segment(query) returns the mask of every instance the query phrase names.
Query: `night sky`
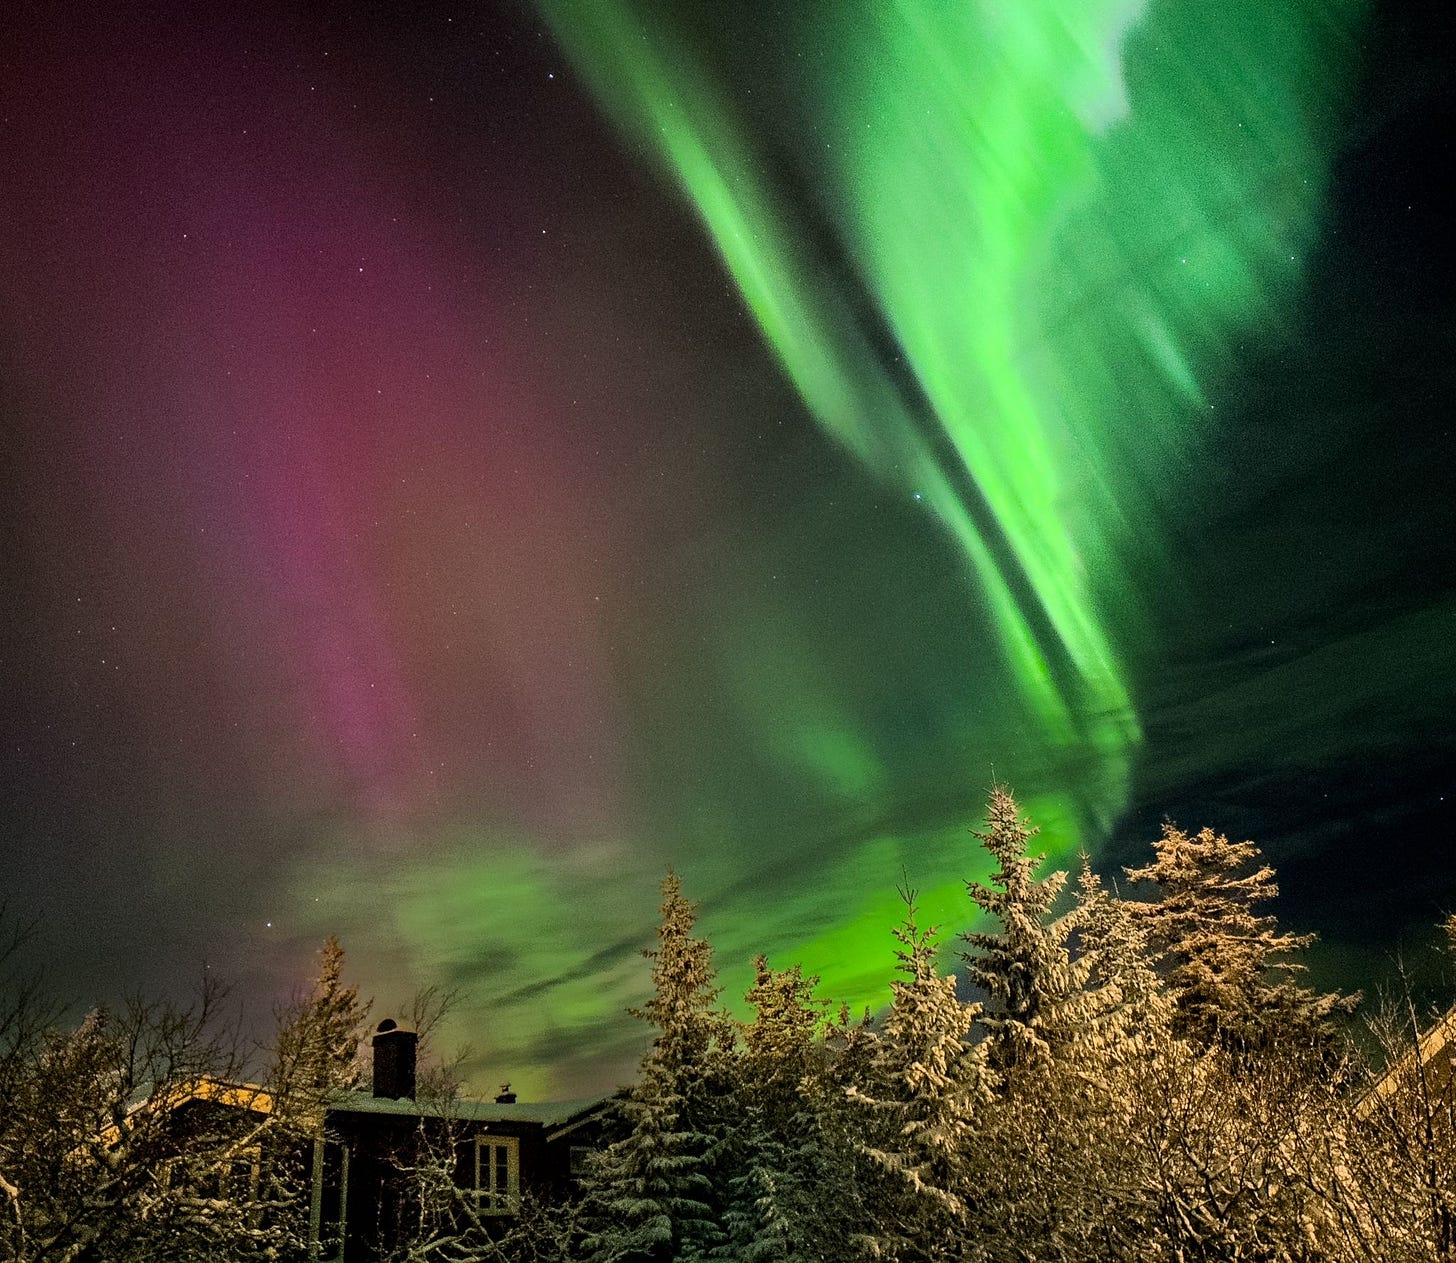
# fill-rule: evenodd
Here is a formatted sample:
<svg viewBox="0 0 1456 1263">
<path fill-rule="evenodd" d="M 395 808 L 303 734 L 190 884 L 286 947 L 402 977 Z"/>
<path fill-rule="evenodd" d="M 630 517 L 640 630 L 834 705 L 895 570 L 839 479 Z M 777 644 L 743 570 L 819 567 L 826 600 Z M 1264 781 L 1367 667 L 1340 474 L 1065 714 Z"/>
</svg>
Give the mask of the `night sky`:
<svg viewBox="0 0 1456 1263">
<path fill-rule="evenodd" d="M 1162 817 L 1256 839 L 1280 868 L 1285 922 L 1323 935 L 1317 978 L 1371 988 L 1455 905 L 1456 475 L 1450 32 L 1436 5 L 1175 0 L 811 0 L 793 5 L 545 0 L 539 5 L 32 5 L 0 14 L 0 895 L 38 928 L 54 981 L 76 1002 L 184 987 L 204 966 L 229 979 L 254 1022 L 312 975 L 321 939 L 335 931 L 381 1017 L 426 983 L 463 991 L 446 1042 L 469 1041 L 476 1084 L 567 1097 L 622 1082 L 644 1042 L 625 1008 L 643 998 L 659 877 L 673 865 L 702 906 L 729 992 L 741 995 L 755 950 L 823 975 L 825 996 L 862 1003 L 887 999 L 897 885 L 908 880 L 947 931 L 967 923 L 963 879 L 983 873 L 970 829 L 993 777 L 1012 784 L 1060 861 L 1086 846 L 1103 869 L 1143 859 Z"/>
</svg>

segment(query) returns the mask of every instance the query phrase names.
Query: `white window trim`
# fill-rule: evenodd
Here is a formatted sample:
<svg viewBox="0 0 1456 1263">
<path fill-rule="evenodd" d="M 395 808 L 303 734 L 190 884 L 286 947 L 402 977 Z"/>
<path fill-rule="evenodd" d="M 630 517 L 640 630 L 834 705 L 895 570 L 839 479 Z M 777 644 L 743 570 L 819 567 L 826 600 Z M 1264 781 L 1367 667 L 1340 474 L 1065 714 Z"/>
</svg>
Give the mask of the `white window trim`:
<svg viewBox="0 0 1456 1263">
<path fill-rule="evenodd" d="M 473 1191 L 478 1213 L 483 1216 L 516 1214 L 518 1210 L 520 1169 L 519 1137 L 486 1133 L 475 1136 L 474 1154 Z M 493 1181 L 498 1168 L 495 1158 L 497 1149 L 504 1149 L 506 1156 L 506 1187 L 502 1189 L 494 1186 Z"/>
</svg>

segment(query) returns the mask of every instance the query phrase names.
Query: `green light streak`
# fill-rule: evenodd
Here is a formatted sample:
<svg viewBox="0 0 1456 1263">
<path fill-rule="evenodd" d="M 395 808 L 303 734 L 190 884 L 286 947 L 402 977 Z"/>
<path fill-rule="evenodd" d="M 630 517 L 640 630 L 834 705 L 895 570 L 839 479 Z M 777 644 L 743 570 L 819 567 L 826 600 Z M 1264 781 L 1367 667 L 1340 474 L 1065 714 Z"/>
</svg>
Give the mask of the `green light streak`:
<svg viewBox="0 0 1456 1263">
<path fill-rule="evenodd" d="M 296 872 L 300 885 L 321 893 L 300 908 L 316 935 L 335 931 L 349 946 L 350 976 L 402 978 L 460 993 L 435 1044 L 446 1055 L 469 1049 L 466 1069 L 481 1092 L 508 1079 L 524 1098 L 541 1100 L 616 1083 L 602 1073 L 626 1075 L 642 1051 L 646 1032 L 624 1015 L 648 989 L 649 969 L 640 952 L 652 942 L 656 895 L 648 880 L 621 889 L 614 881 L 631 864 L 633 848 L 608 840 L 547 854 L 524 838 L 461 823 L 432 835 L 419 863 L 399 867 L 387 853 L 369 860 L 339 838 L 352 877 L 341 884 L 337 861 Z M 753 979 L 752 957 L 766 948 L 779 964 L 799 962 L 822 979 L 819 994 L 827 1003 L 880 1006 L 888 1002 L 894 962 L 890 930 L 904 915 L 895 887 L 902 873 L 913 870 L 922 917 L 944 928 L 943 953 L 949 968 L 967 908 L 966 879 L 986 877 L 990 863 L 966 828 L 957 824 L 917 834 L 876 837 L 845 849 L 844 859 L 807 885 L 787 883 L 746 918 L 735 899 L 704 904 L 702 926 L 713 942 L 726 1006 L 746 1018 L 742 996 Z M 1025 804 L 1044 829 L 1038 841 L 1050 851 L 1064 850 L 1077 828 L 1078 808 L 1067 796 L 1046 796 Z M 689 890 L 724 884 L 725 874 L 704 858 L 683 875 Z M 375 1019 L 407 1013 L 410 983 L 403 991 L 373 996 Z"/>
<path fill-rule="evenodd" d="M 962 494 L 951 482 L 934 447 L 880 367 L 864 330 L 859 329 L 841 298 L 814 276 L 812 253 L 732 130 L 727 113 L 702 86 L 708 76 L 693 67 L 690 55 L 660 31 L 649 42 L 625 9 L 614 6 L 559 6 L 551 9 L 559 36 L 621 116 L 655 142 L 702 214 L 727 265 L 771 345 L 811 410 L 828 432 L 872 468 L 919 492 L 961 542 L 983 585 L 999 625 L 1013 675 L 1057 746 L 1069 744 L 1079 737 L 1075 713 L 1050 676 L 1044 650 Z M 1097 701 L 1099 714 L 1127 716 L 1127 700 L 1111 674 L 1098 681 L 1113 692 Z M 1104 661 L 1106 649 L 1094 643 L 1082 656 Z M 1078 622 L 1073 612 L 1063 619 L 1070 629 Z"/>
<path fill-rule="evenodd" d="M 1332 115 L 1344 81 L 1359 4 L 1270 6 L 1245 0 L 1211 9 L 1124 0 L 1030 0 L 1014 5 L 928 5 L 916 0 L 865 0 L 807 9 L 782 39 L 781 77 L 766 86 L 788 102 L 780 136 L 750 136 L 734 115 L 742 70 L 730 51 L 701 55 L 663 14 L 586 0 L 541 0 L 556 36 L 619 123 L 645 141 L 696 209 L 769 344 L 820 426 L 889 484 L 929 505 L 961 548 L 993 615 L 1007 669 L 1051 751 L 1093 752 L 1074 794 L 1083 833 L 1103 828 L 1122 807 L 1140 735 L 1127 656 L 1162 581 L 1156 549 L 1166 505 L 1175 504 L 1217 387 L 1235 369 L 1238 338 L 1271 329 L 1287 307 L 1318 223 Z M 787 151 L 805 198 L 769 174 L 765 156 Z"/>
<path fill-rule="evenodd" d="M 353 858 L 350 882 L 339 882 L 337 865 L 324 863 L 298 877 L 321 894 L 302 910 L 321 934 L 327 926 L 347 942 L 353 976 L 415 980 L 404 984 L 459 993 L 435 1044 L 446 1057 L 468 1049 L 467 1069 L 480 1091 L 507 1080 L 527 1099 L 551 1099 L 592 1073 L 635 1061 L 640 1053 L 638 1031 L 624 1023 L 625 1010 L 641 1001 L 648 974 L 640 949 L 650 942 L 654 896 L 649 884 L 602 898 L 625 863 L 627 848 L 608 839 L 550 854 L 523 838 L 464 822 L 431 835 L 420 862 L 400 867 L 386 856 Z M 410 990 L 374 997 L 375 1017 L 399 1017 L 408 1011 Z"/>
<path fill-rule="evenodd" d="M 938 738 L 959 751 L 1045 751 L 1044 766 L 1006 768 L 1055 863 L 1098 834 L 1123 806 L 1140 739 L 1134 676 L 1151 605 L 1172 580 L 1158 550 L 1226 380 L 1238 373 L 1240 340 L 1277 333 L 1315 234 L 1355 4 L 1186 6 L 1063 0 L 952 6 L 897 0 L 835 0 L 782 34 L 782 80 L 796 76 L 791 100 L 777 135 L 749 134 L 720 85 L 736 73 L 664 23 L 645 24 L 622 2 L 540 0 L 556 35 L 618 122 L 644 142 L 694 206 L 766 340 L 820 428 L 896 493 L 932 512 L 956 547 L 998 642 L 974 688 L 953 691 L 966 715 L 937 713 Z M 730 712 L 789 781 L 842 810 L 813 836 L 824 854 L 807 858 L 792 838 L 747 838 L 730 795 L 743 786 L 713 778 L 712 742 L 690 747 L 653 797 L 678 796 L 649 837 L 556 847 L 473 824 L 441 829 L 406 871 L 382 859 L 340 886 L 337 863 L 301 877 L 299 887 L 327 892 L 308 914 L 343 937 L 361 973 L 459 985 L 471 1000 L 443 1041 L 480 1040 L 479 1083 L 508 1078 L 528 1097 L 635 1060 L 642 1034 L 620 1017 L 645 992 L 658 856 L 676 856 L 717 949 L 727 998 L 742 995 L 757 950 L 822 975 L 825 998 L 877 1005 L 887 999 L 898 876 L 908 871 L 926 918 L 954 932 L 970 916 L 963 883 L 985 871 L 959 811 L 990 769 L 966 766 L 966 791 L 937 797 L 856 722 L 861 713 L 817 654 L 818 634 L 794 608 L 747 597 L 718 628 L 704 615 L 716 716 Z M 1271 699 L 1242 693 L 1218 700 L 1229 726 Z M 707 821 L 701 840 L 668 837 L 670 821 Z M 771 871 L 782 846 L 786 879 Z"/>
<path fill-rule="evenodd" d="M 969 906 L 966 882 L 986 879 L 994 865 L 966 827 L 958 824 L 917 835 L 875 838 L 859 847 L 848 864 L 838 866 L 821 889 L 792 892 L 786 906 L 744 935 L 739 918 L 707 921 L 724 962 L 729 994 L 737 998 L 750 978 L 740 963 L 761 946 L 761 934 L 790 944 L 777 965 L 801 964 L 807 974 L 821 977 L 820 996 L 831 1003 L 845 1002 L 877 1008 L 889 1003 L 893 964 L 891 928 L 903 920 L 905 910 L 895 884 L 908 879 L 914 889 L 923 925 L 941 928 L 941 955 L 946 969 L 955 969 L 956 933 L 968 922 Z M 1065 853 L 1074 847 L 1080 824 L 1078 807 L 1069 795 L 1047 794 L 1031 800 L 1023 806 L 1042 830 L 1034 845 L 1050 854 Z M 864 873 L 883 874 L 890 878 L 882 885 L 865 886 L 856 876 Z M 914 871 L 913 879 L 901 875 Z"/>
</svg>

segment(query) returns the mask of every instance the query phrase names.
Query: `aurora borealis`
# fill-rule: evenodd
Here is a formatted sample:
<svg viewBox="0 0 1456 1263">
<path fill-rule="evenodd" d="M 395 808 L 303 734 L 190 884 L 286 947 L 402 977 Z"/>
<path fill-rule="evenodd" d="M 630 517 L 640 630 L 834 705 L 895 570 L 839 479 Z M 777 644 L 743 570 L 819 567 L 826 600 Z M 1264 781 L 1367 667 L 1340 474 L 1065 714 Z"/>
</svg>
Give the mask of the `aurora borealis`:
<svg viewBox="0 0 1456 1263">
<path fill-rule="evenodd" d="M 1451 266 L 1438 190 L 1453 109 L 1432 17 L 1413 5 L 1038 1 L 939 7 L 907 0 L 725 6 L 548 1 L 396 11 L 339 5 L 77 16 L 61 5 L 4 16 L 0 88 L 0 408 L 4 437 L 5 895 L 40 923 L 57 972 L 78 995 L 173 985 L 209 961 L 257 1015 L 310 974 L 310 952 L 333 930 L 381 1015 L 427 983 L 462 989 L 450 1037 L 471 1042 L 478 1081 L 558 1097 L 617 1083 L 641 1049 L 625 1007 L 640 1000 L 658 876 L 673 864 L 703 907 L 730 992 L 741 992 L 754 950 L 822 974 L 826 997 L 873 1003 L 886 984 L 901 875 L 947 928 L 963 925 L 975 855 L 967 833 L 993 774 L 1014 785 L 1060 858 L 1085 845 L 1106 866 L 1142 853 L 1163 815 L 1256 838 L 1281 868 L 1288 917 L 1327 940 L 1320 967 L 1353 986 L 1377 983 L 1388 951 L 1451 909 L 1453 553 Z"/>
</svg>

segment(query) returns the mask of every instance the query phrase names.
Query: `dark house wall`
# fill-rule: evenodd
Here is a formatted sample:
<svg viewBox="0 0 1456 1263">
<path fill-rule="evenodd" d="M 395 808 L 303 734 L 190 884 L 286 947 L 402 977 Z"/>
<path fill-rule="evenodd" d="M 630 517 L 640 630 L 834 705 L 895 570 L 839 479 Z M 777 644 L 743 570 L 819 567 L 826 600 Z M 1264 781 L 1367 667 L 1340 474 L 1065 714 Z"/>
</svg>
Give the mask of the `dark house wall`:
<svg viewBox="0 0 1456 1263">
<path fill-rule="evenodd" d="M 388 1256 L 419 1233 L 421 1213 L 413 1173 L 421 1167 L 444 1163 L 452 1172 L 459 1228 L 472 1228 L 472 1209 L 479 1205 L 484 1233 L 497 1237 L 510 1229 L 519 1195 L 553 1201 L 572 1192 L 571 1150 L 598 1141 L 606 1102 L 560 1107 L 520 1105 L 507 1089 L 492 1103 L 462 1100 L 446 1113 L 415 1102 L 418 1035 L 386 1018 L 372 1035 L 373 1067 L 371 1092 L 338 1099 L 326 1112 L 323 1137 L 314 1147 L 311 1165 L 311 1260 L 371 1263 Z M 499 1147 L 481 1150 L 476 1142 L 481 1137 L 511 1141 L 503 1156 Z M 478 1157 L 485 1159 L 484 1199 L 477 1203 Z"/>
<path fill-rule="evenodd" d="M 600 1137 L 600 1121 L 589 1117 L 569 1129 L 547 1128 L 541 1121 L 445 1118 L 425 1113 L 387 1113 L 338 1109 L 328 1112 L 325 1143 L 321 1148 L 319 1260 L 337 1259 L 342 1212 L 344 1263 L 375 1263 L 419 1228 L 418 1205 L 410 1190 L 409 1169 L 427 1160 L 447 1159 L 453 1167 L 455 1186 L 468 1195 L 475 1187 L 475 1144 L 477 1137 L 514 1139 L 517 1146 L 517 1187 L 519 1194 L 550 1201 L 569 1196 L 575 1186 L 571 1169 L 572 1149 L 593 1145 Z M 513 1214 L 481 1215 L 492 1237 L 510 1230 Z"/>
</svg>

